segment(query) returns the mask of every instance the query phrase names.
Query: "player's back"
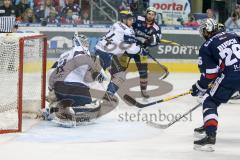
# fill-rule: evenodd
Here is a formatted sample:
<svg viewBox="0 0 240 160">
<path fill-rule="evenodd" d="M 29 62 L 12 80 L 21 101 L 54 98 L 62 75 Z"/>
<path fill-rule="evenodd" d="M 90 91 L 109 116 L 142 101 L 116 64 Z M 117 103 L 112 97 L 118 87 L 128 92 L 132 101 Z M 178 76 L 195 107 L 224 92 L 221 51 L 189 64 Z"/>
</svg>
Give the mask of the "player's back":
<svg viewBox="0 0 240 160">
<path fill-rule="evenodd" d="M 207 58 L 212 58 L 214 61 L 219 67 L 226 78 L 234 80 L 240 79 L 240 41 L 239 37 L 236 33 L 232 32 L 220 32 L 215 35 L 203 44 L 203 45 L 200 50 L 200 55 L 200 56 L 204 56 L 202 55 L 201 54 L 209 54 Z"/>
<path fill-rule="evenodd" d="M 98 49 L 105 52 L 114 54 L 115 55 L 123 54 L 125 52 L 126 48 L 126 47 L 130 45 L 127 43 L 125 43 L 125 36 L 127 36 L 135 38 L 135 34 L 133 29 L 124 24 L 120 22 L 115 22 L 109 32 L 97 43 L 96 48 L 97 49 Z M 127 46 L 125 46 L 126 44 Z"/>
<path fill-rule="evenodd" d="M 49 80 L 49 84 L 50 88 L 53 88 L 53 86 L 56 81 L 73 82 L 80 82 L 85 84 L 85 83 L 84 79 L 87 71 L 88 71 L 89 67 L 93 65 L 93 61 L 89 55 L 85 54 L 82 47 L 74 47 L 74 48 L 60 55 L 60 57 L 57 61 L 57 65 L 53 72 L 51 74 Z"/>
</svg>

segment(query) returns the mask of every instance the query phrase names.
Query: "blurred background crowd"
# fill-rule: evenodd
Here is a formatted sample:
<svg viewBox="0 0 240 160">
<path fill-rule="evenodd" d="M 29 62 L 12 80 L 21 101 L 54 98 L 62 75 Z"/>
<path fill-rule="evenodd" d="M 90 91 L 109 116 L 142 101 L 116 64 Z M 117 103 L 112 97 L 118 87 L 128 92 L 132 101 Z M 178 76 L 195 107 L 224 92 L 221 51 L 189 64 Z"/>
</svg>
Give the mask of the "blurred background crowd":
<svg viewBox="0 0 240 160">
<path fill-rule="evenodd" d="M 164 0 L 95 0 L 0 0 L 0 16 L 16 16 L 21 23 L 30 24 L 38 23 L 44 26 L 48 24 L 57 24 L 55 25 L 70 24 L 74 25 L 83 24 L 110 24 L 118 19 L 118 14 L 120 10 L 131 10 L 136 15 L 144 14 L 144 10 L 149 6 L 152 5 L 161 9 L 165 9 Z M 240 28 L 240 0 L 184 0 L 191 5 L 190 11 L 185 18 L 178 13 L 172 12 L 172 17 L 177 19 L 176 24 L 165 19 L 165 15 L 159 12 L 157 22 L 162 25 L 178 25 L 194 27 L 198 27 L 199 23 L 202 18 L 211 17 L 224 24 L 228 28 Z M 174 3 L 176 8 L 179 1 L 173 1 L 172 6 L 166 5 L 168 8 L 174 10 Z M 187 5 L 183 8 L 186 9 Z M 4 9 L 7 12 L 3 12 Z"/>
</svg>

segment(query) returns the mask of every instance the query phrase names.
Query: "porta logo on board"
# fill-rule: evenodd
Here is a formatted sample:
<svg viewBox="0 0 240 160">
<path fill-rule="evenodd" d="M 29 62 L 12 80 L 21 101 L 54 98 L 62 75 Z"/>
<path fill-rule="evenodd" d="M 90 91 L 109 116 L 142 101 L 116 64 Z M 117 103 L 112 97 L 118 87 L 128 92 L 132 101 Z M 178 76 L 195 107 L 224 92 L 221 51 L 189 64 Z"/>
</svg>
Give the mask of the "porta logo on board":
<svg viewBox="0 0 240 160">
<path fill-rule="evenodd" d="M 179 11 L 183 11 L 185 7 L 181 4 L 173 3 L 154 3 L 153 6 L 154 7 L 158 10 L 170 10 Z"/>
</svg>

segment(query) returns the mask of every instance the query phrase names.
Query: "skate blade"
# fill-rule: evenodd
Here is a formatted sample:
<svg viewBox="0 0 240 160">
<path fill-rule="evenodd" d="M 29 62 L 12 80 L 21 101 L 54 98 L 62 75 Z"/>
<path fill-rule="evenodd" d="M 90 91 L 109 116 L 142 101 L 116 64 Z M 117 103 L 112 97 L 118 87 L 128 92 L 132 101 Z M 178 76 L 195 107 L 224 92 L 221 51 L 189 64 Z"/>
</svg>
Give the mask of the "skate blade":
<svg viewBox="0 0 240 160">
<path fill-rule="evenodd" d="M 194 136 L 193 134 L 194 138 L 194 140 L 198 140 L 203 138 L 207 135 L 206 134 L 205 132 L 201 133 L 197 132 L 194 132 Z"/>
<path fill-rule="evenodd" d="M 198 151 L 211 152 L 216 151 L 214 149 L 214 145 L 210 144 L 204 145 L 205 146 L 200 145 L 196 145 L 195 143 L 194 148 L 194 150 Z"/>
<path fill-rule="evenodd" d="M 51 122 L 52 122 L 56 124 L 60 127 L 67 128 L 75 128 L 76 126 L 76 121 L 65 120 L 61 120 L 61 119 L 55 117 Z"/>
</svg>

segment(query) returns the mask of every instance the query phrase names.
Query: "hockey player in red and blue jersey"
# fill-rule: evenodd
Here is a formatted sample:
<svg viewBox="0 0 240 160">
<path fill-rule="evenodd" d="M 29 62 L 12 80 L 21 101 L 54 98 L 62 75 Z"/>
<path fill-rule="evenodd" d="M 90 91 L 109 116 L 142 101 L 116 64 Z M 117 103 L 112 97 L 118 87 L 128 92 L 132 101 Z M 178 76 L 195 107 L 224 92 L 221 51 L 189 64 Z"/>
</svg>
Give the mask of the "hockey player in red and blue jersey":
<svg viewBox="0 0 240 160">
<path fill-rule="evenodd" d="M 156 13 L 156 9 L 153 7 L 149 7 L 146 11 L 146 15 L 144 16 L 137 16 L 136 19 L 135 23 L 133 23 L 133 28 L 135 32 L 136 39 L 138 40 L 138 44 L 141 45 L 144 50 L 146 50 L 147 51 L 143 53 L 148 53 L 148 47 L 151 47 L 156 46 L 160 43 L 161 37 L 161 28 L 157 24 L 155 21 Z M 141 93 L 143 97 L 148 98 L 149 98 L 149 96 L 146 91 L 147 87 L 148 69 L 147 58 L 148 58 L 147 54 L 144 55 L 138 54 L 134 55 L 129 55 L 129 57 L 134 59 L 139 72 L 140 78 L 140 83 Z"/>
<path fill-rule="evenodd" d="M 218 114 L 217 110 L 218 106 L 222 103 L 226 103 L 236 91 L 240 90 L 240 39 L 238 35 L 232 32 L 227 32 L 223 30 L 219 30 L 218 25 L 213 19 L 205 19 L 201 24 L 200 29 L 200 33 L 202 37 L 206 40 L 201 47 L 199 53 L 199 60 L 198 64 L 201 75 L 200 79 L 192 86 L 192 96 L 203 96 L 203 118 L 204 124 L 201 128 L 196 128 L 194 131 L 198 133 L 207 133 L 202 139 L 194 141 L 194 149 L 198 150 L 213 151 L 213 146 L 216 141 L 216 135 L 218 123 Z"/>
</svg>

